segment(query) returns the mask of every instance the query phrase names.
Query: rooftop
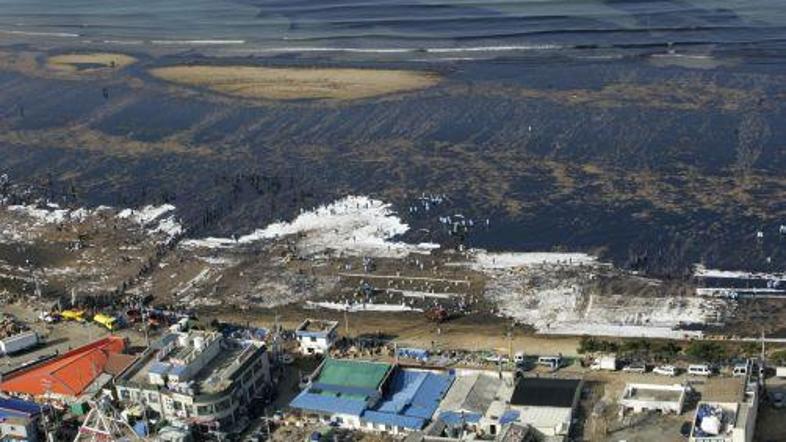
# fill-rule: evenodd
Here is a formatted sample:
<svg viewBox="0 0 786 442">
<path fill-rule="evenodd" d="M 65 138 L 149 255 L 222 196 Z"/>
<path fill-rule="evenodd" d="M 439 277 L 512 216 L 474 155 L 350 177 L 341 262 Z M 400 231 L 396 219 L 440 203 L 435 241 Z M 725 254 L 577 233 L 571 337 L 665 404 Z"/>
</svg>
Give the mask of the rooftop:
<svg viewBox="0 0 786 442">
<path fill-rule="evenodd" d="M 225 339 L 218 336 L 220 349 L 206 359 L 203 364 L 196 366 L 196 370 L 188 379 L 193 382 L 186 393 L 193 394 L 214 394 L 223 391 L 231 385 L 235 374 L 256 354 L 263 348 L 262 344 L 231 339 Z M 156 373 L 160 375 L 176 375 L 181 374 L 185 371 L 184 366 L 179 362 L 192 360 L 195 350 L 191 344 L 183 345 L 177 345 L 179 333 L 171 333 L 151 344 L 150 349 L 127 371 L 123 375 L 120 383 L 132 384 L 141 387 L 146 387 L 152 385 L 149 377 L 150 373 Z M 174 385 L 169 385 L 170 388 L 178 388 Z M 194 337 L 193 331 L 189 336 Z"/>
<path fill-rule="evenodd" d="M 50 394 L 72 397 L 78 397 L 105 371 L 110 354 L 122 352 L 125 348 L 125 342 L 122 337 L 110 336 L 72 350 L 61 355 L 7 374 L 0 385 L 0 390 L 15 393 L 29 394 L 35 396 Z"/>
<path fill-rule="evenodd" d="M 34 417 L 40 414 L 42 410 L 41 406 L 33 402 L 12 398 L 0 398 L 0 419 L 11 417 L 28 418 Z"/>
<path fill-rule="evenodd" d="M 520 406 L 534 406 L 571 408 L 578 389 L 582 381 L 575 379 L 524 378 L 520 378 L 517 384 L 510 401 L 511 405 Z"/>
<path fill-rule="evenodd" d="M 392 368 L 391 364 L 362 361 L 327 359 L 322 366 L 318 376 L 312 387 L 321 390 L 321 395 L 342 396 L 356 395 L 369 396 L 379 389 Z"/>
<path fill-rule="evenodd" d="M 659 385 L 637 384 L 627 384 L 623 393 L 623 399 L 628 399 L 641 401 L 662 402 L 679 402 L 684 393 L 684 387 L 677 385 Z"/>
<path fill-rule="evenodd" d="M 296 332 L 303 333 L 328 333 L 335 329 L 338 325 L 338 321 L 334 321 L 311 319 L 306 319 L 296 330 Z"/>
<path fill-rule="evenodd" d="M 504 376 L 501 380 L 498 373 L 484 372 L 478 371 L 464 374 L 457 377 L 441 404 L 440 408 L 443 419 L 452 419 L 456 416 L 461 417 L 461 412 L 465 412 L 463 418 L 467 420 L 469 414 L 473 420 L 475 416 L 484 416 L 492 405 L 498 401 L 509 397 L 513 390 L 513 379 L 509 376 Z"/>
<path fill-rule="evenodd" d="M 398 369 L 385 389 L 385 393 L 381 401 L 372 409 L 365 412 L 362 417 L 368 421 L 380 424 L 395 425 L 401 427 L 418 430 L 422 429 L 432 416 L 453 381 L 452 376 L 417 370 Z"/>
</svg>

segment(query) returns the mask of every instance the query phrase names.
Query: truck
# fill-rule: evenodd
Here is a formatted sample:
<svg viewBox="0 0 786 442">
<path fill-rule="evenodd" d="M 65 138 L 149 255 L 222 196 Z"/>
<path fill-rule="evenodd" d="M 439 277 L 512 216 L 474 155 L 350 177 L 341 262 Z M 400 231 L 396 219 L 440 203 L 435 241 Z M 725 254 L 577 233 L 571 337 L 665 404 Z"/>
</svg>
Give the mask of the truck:
<svg viewBox="0 0 786 442">
<path fill-rule="evenodd" d="M 80 310 L 63 310 L 60 314 L 61 318 L 64 320 L 80 322 L 85 322 L 84 315 L 84 311 Z"/>
<path fill-rule="evenodd" d="M 38 344 L 39 340 L 37 333 L 33 331 L 29 331 L 27 332 L 23 332 L 0 340 L 0 353 L 4 355 L 8 355 L 22 351 Z"/>
<path fill-rule="evenodd" d="M 590 368 L 593 370 L 602 370 L 617 371 L 619 367 L 617 359 L 615 356 L 602 356 L 595 359 L 595 361 L 591 364 Z"/>
<path fill-rule="evenodd" d="M 104 327 L 110 331 L 115 331 L 118 327 L 118 323 L 117 318 L 107 315 L 100 313 L 93 316 L 93 322 L 94 322 Z"/>
</svg>

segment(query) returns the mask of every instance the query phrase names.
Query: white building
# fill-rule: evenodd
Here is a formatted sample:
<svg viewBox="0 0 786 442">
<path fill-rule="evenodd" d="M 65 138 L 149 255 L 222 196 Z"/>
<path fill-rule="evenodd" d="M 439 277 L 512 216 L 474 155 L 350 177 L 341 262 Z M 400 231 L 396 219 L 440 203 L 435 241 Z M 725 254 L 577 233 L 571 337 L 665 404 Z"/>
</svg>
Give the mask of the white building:
<svg viewBox="0 0 786 442">
<path fill-rule="evenodd" d="M 330 350 L 337 340 L 337 335 L 338 321 L 331 321 L 310 319 L 306 319 L 296 330 L 296 336 L 299 343 L 300 352 L 307 355 L 318 354 L 325 354 Z"/>
<path fill-rule="evenodd" d="M 583 382 L 578 379 L 522 378 L 516 380 L 511 372 L 503 372 L 468 370 L 458 370 L 456 379 L 439 407 L 436 416 L 445 425 L 440 436 L 459 438 L 468 431 L 474 432 L 482 438 L 497 437 L 506 425 L 516 425 L 530 428 L 538 440 L 551 441 L 562 441 L 567 438 L 578 402 Z"/>
<path fill-rule="evenodd" d="M 253 399 L 265 393 L 270 383 L 270 370 L 268 354 L 261 341 L 228 339 L 215 332 L 190 331 L 167 334 L 145 351 L 142 356 L 115 380 L 116 393 L 120 401 L 130 405 L 139 404 L 147 407 L 169 421 L 196 425 L 204 429 L 227 431 L 233 429 L 241 417 L 246 415 Z"/>
<path fill-rule="evenodd" d="M 623 414 L 628 411 L 635 413 L 641 413 L 647 411 L 657 411 L 664 413 L 681 414 L 683 410 L 687 389 L 687 387 L 678 384 L 670 385 L 644 384 L 631 383 L 626 385 L 620 400 L 621 410 Z"/>
</svg>

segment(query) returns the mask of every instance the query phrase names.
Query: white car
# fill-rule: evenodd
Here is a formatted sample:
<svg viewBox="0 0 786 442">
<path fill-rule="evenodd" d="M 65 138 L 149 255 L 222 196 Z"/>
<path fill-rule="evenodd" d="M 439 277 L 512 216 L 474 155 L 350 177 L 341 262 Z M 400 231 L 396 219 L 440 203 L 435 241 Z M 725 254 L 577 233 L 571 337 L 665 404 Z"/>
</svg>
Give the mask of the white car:
<svg viewBox="0 0 786 442">
<path fill-rule="evenodd" d="M 676 376 L 677 374 L 677 368 L 671 365 L 661 365 L 663 366 L 658 366 L 653 369 L 653 373 L 660 375 L 669 376 Z"/>
<path fill-rule="evenodd" d="M 626 372 L 637 373 L 644 373 L 648 370 L 645 364 L 640 364 L 634 363 L 623 367 L 622 371 Z"/>
</svg>

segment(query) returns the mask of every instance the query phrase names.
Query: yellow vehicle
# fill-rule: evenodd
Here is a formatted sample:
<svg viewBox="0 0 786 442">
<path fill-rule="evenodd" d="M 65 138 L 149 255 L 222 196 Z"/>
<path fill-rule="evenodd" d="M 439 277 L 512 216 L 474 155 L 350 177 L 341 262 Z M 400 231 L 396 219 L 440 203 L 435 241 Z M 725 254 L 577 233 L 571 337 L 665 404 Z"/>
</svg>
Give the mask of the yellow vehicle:
<svg viewBox="0 0 786 442">
<path fill-rule="evenodd" d="M 109 330 L 112 331 L 116 330 L 118 326 L 117 318 L 100 313 L 94 316 L 93 319 L 94 322 L 103 326 Z"/>
<path fill-rule="evenodd" d="M 60 313 L 61 319 L 72 321 L 83 322 L 85 321 L 84 316 L 84 311 L 80 310 L 65 310 Z"/>
</svg>

